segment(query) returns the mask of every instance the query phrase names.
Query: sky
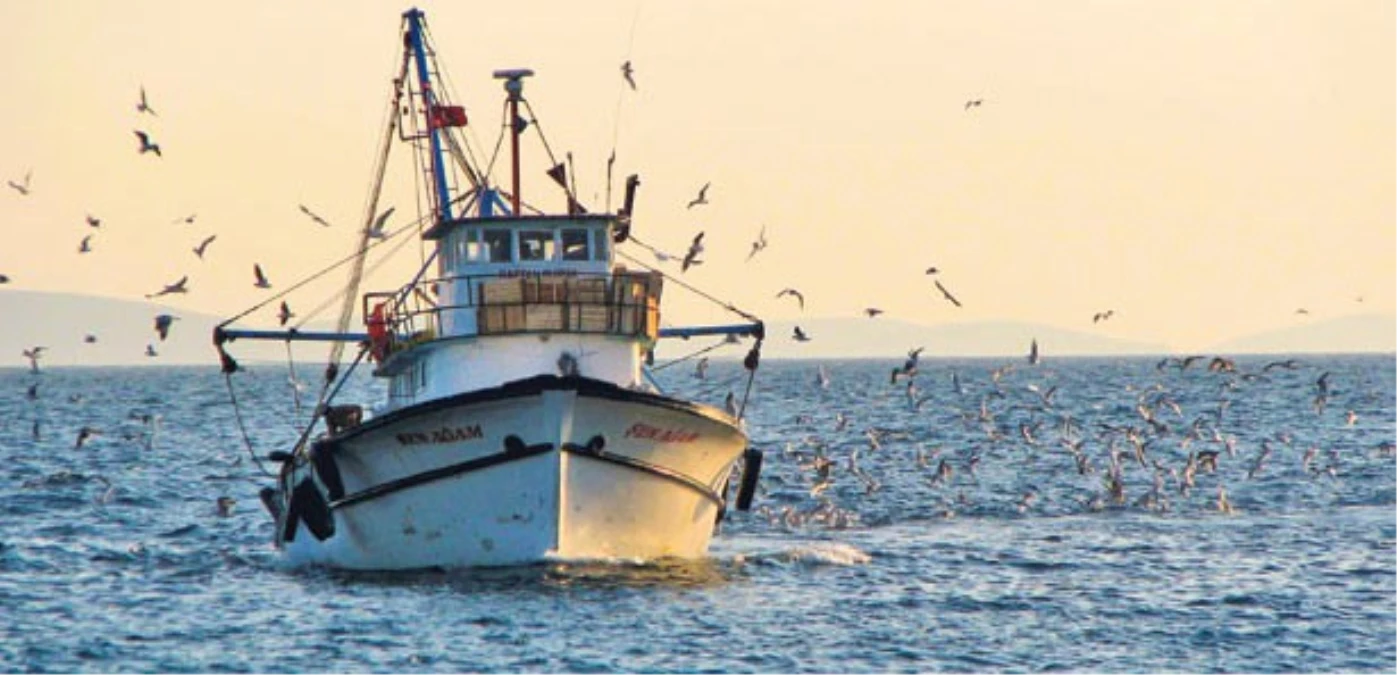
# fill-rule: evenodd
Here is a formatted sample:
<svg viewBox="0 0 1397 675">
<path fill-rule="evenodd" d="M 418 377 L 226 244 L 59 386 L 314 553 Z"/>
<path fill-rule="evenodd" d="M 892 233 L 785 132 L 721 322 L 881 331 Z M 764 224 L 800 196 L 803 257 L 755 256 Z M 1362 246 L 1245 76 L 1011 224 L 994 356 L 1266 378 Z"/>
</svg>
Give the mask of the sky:
<svg viewBox="0 0 1397 675">
<path fill-rule="evenodd" d="M 487 156 L 498 134 L 503 91 L 491 74 L 497 68 L 532 68 L 525 92 L 555 153 L 572 152 L 579 195 L 594 211 L 606 207 L 606 156 L 617 153 L 613 208 L 626 173 L 640 173 L 635 236 L 676 254 L 704 231 L 705 260 L 682 280 L 768 320 L 855 316 L 874 306 L 899 319 L 929 325 L 989 321 L 1038 323 L 1190 351 L 1252 333 L 1354 314 L 1397 314 L 1397 15 L 1390 0 L 1161 0 L 786 2 L 577 2 L 524 0 L 508 3 L 421 2 L 455 101 L 467 107 L 472 145 Z M 400 56 L 399 24 L 405 5 L 377 2 L 0 2 L 0 91 L 0 181 L 29 181 L 30 195 L 0 189 L 0 270 L 16 288 L 138 299 L 188 274 L 190 293 L 161 299 L 178 309 L 231 316 L 269 296 L 252 285 L 252 265 L 259 262 L 278 291 L 349 253 L 363 224 L 367 189 Z M 707 323 L 731 318 L 671 284 L 665 299 L 666 324 Z M 385 198 L 404 224 L 414 213 L 412 157 L 398 148 Z M 548 163 L 532 148 L 524 155 L 525 199 L 561 209 L 564 197 L 541 175 Z M 391 289 L 411 275 L 423 255 L 415 243 L 370 276 L 366 289 Z M 330 297 L 340 276 L 289 298 L 304 314 Z M 136 128 L 160 143 L 163 157 L 137 154 Z M 924 272 L 930 266 L 963 306 L 947 303 Z M 748 262 L 750 245 L 764 226 L 770 246 Z M 632 61 L 638 90 L 625 86 L 619 65 Z M 158 116 L 136 112 L 141 86 Z M 805 308 L 776 293 L 786 287 L 803 292 Z M 709 204 L 685 208 L 706 182 Z M 300 212 L 304 204 L 332 224 L 322 227 Z M 216 234 L 203 261 L 190 249 Z M 248 318 L 251 325 L 272 323 L 271 309 Z M 76 251 L 88 233 L 92 252 Z"/>
</svg>

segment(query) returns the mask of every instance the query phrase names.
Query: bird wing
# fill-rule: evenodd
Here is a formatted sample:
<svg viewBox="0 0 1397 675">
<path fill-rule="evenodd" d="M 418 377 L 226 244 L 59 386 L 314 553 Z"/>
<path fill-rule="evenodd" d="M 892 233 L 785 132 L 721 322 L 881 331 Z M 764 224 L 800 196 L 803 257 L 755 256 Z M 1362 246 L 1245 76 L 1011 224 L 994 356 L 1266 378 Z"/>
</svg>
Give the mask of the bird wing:
<svg viewBox="0 0 1397 675">
<path fill-rule="evenodd" d="M 267 282 L 266 278 L 259 264 L 254 263 L 254 272 L 256 280 L 258 284 L 265 285 Z"/>
<path fill-rule="evenodd" d="M 961 303 L 945 288 L 939 280 L 935 280 L 935 285 L 940 291 L 946 299 L 953 303 L 955 306 L 960 307 Z"/>
<path fill-rule="evenodd" d="M 143 146 L 149 145 L 149 139 L 148 135 L 144 132 L 139 130 L 134 131 L 135 134 L 141 142 Z"/>
</svg>

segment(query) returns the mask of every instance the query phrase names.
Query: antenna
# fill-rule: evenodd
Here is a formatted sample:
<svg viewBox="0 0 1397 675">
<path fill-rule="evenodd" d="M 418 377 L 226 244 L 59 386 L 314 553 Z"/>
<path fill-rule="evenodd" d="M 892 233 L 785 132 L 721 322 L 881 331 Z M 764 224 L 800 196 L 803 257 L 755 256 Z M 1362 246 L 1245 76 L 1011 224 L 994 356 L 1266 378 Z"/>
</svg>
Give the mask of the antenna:
<svg viewBox="0 0 1397 675">
<path fill-rule="evenodd" d="M 527 123 L 519 118 L 518 105 L 522 98 L 523 78 L 534 75 L 532 69 L 503 69 L 494 71 L 493 78 L 505 80 L 504 87 L 508 95 L 508 101 L 510 108 L 510 124 L 512 159 L 512 211 L 516 218 L 521 214 L 521 191 L 519 136 Z"/>
</svg>

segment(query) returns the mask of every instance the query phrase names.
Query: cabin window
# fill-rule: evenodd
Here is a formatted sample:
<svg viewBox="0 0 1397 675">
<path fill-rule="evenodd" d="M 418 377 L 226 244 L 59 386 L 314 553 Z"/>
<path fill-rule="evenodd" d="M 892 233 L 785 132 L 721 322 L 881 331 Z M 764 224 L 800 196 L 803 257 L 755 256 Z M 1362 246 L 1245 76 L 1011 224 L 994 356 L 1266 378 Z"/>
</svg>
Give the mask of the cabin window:
<svg viewBox="0 0 1397 675">
<path fill-rule="evenodd" d="M 484 229 L 482 233 L 481 243 L 486 261 L 491 263 L 508 262 L 512 261 L 511 248 L 511 232 L 506 229 Z"/>
<path fill-rule="evenodd" d="M 588 238 L 589 231 L 585 229 L 565 229 L 561 232 L 563 260 L 572 261 L 586 261 L 590 259 L 589 253 Z"/>
<path fill-rule="evenodd" d="M 519 234 L 519 260 L 524 261 L 545 261 L 554 259 L 554 245 L 553 232 L 546 230 L 522 230 Z"/>
<path fill-rule="evenodd" d="M 605 229 L 597 229 L 592 231 L 594 242 L 593 252 L 594 256 L 593 260 L 605 262 L 609 259 L 608 249 L 609 239 L 609 235 Z"/>
<path fill-rule="evenodd" d="M 467 263 L 484 262 L 482 255 L 482 247 L 480 241 L 480 231 L 473 228 L 460 233 L 460 239 L 457 254 L 457 259 L 459 263 Z"/>
</svg>

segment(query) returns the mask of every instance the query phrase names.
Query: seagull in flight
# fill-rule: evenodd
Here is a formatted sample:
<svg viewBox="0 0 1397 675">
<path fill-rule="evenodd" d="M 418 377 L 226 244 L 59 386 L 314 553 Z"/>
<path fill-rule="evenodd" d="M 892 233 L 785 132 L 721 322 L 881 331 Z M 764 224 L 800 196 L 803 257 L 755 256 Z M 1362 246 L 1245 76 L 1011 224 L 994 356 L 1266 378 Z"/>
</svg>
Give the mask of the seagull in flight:
<svg viewBox="0 0 1397 675">
<path fill-rule="evenodd" d="M 970 99 L 965 102 L 964 106 L 964 110 L 968 110 L 973 107 L 979 107 L 983 105 L 983 99 Z"/>
<path fill-rule="evenodd" d="M 308 216 L 314 221 L 323 226 L 330 227 L 330 223 L 316 213 L 312 212 L 309 208 L 302 204 L 298 205 L 301 212 Z"/>
<path fill-rule="evenodd" d="M 1114 314 L 1114 310 L 1105 310 L 1107 311 L 1095 313 L 1092 318 L 1093 323 L 1097 323 L 1101 321 L 1110 319 Z"/>
<path fill-rule="evenodd" d="M 173 321 L 179 318 L 168 314 L 160 314 L 155 317 L 154 322 L 154 327 L 158 334 L 161 341 L 166 340 Z"/>
<path fill-rule="evenodd" d="M 17 183 L 12 180 L 7 181 L 8 186 L 12 188 L 24 196 L 29 196 L 29 187 L 32 174 L 32 170 L 26 173 L 22 183 Z"/>
<path fill-rule="evenodd" d="M 158 116 L 156 112 L 148 103 L 146 92 L 143 86 L 140 87 L 140 99 L 136 107 L 137 112 L 142 113 L 148 113 L 154 116 Z"/>
<path fill-rule="evenodd" d="M 271 285 L 260 266 L 260 264 L 254 263 L 255 287 L 263 289 L 270 289 Z"/>
<path fill-rule="evenodd" d="M 687 270 L 690 266 L 703 263 L 697 258 L 704 250 L 702 242 L 705 233 L 701 231 L 694 237 L 681 265 L 681 273 Z"/>
<path fill-rule="evenodd" d="M 939 273 L 939 269 L 935 266 L 931 266 L 926 269 L 925 274 L 928 275 L 934 275 Z"/>
<path fill-rule="evenodd" d="M 387 220 L 395 212 L 395 207 L 390 207 L 378 216 L 370 227 L 367 232 L 367 236 L 372 239 L 383 239 L 386 237 L 385 228 Z"/>
<path fill-rule="evenodd" d="M 42 346 L 36 346 L 31 349 L 22 350 L 22 355 L 30 361 L 31 372 L 38 373 L 39 369 L 38 363 L 42 355 L 42 352 L 48 348 Z"/>
<path fill-rule="evenodd" d="M 92 235 L 90 234 L 83 237 L 80 244 L 78 251 L 81 255 L 87 253 L 91 251 L 90 242 Z"/>
<path fill-rule="evenodd" d="M 956 299 L 944 286 L 939 280 L 935 280 L 935 285 L 945 298 L 947 300 L 957 307 L 962 307 L 961 302 Z"/>
<path fill-rule="evenodd" d="M 210 235 L 203 240 L 192 250 L 202 260 L 208 246 L 215 240 L 217 235 Z"/>
<path fill-rule="evenodd" d="M 0 284 L 5 284 L 10 282 L 11 280 L 9 276 L 0 273 Z"/>
<path fill-rule="evenodd" d="M 688 203 L 686 208 L 690 209 L 698 205 L 709 203 L 707 199 L 706 194 L 712 182 L 709 182 L 702 186 L 696 198 L 695 198 Z"/>
<path fill-rule="evenodd" d="M 187 293 L 187 276 L 184 276 L 175 282 L 166 286 L 159 292 L 152 294 L 147 294 L 145 297 L 149 299 L 169 294 L 180 294 Z"/>
<path fill-rule="evenodd" d="M 621 66 L 621 71 L 625 80 L 633 91 L 637 90 L 637 86 L 634 79 L 634 71 L 631 61 L 627 60 Z"/>
<path fill-rule="evenodd" d="M 881 314 L 885 311 L 875 307 L 864 308 L 864 312 L 868 318 L 875 318 Z"/>
<path fill-rule="evenodd" d="M 765 233 L 765 225 L 762 225 L 758 238 L 752 243 L 752 247 L 747 259 L 749 261 L 759 252 L 767 247 L 767 241 Z"/>
<path fill-rule="evenodd" d="M 96 228 L 100 227 L 101 223 L 100 219 L 95 217 L 90 214 L 87 214 L 85 219 L 87 224 L 92 227 Z"/>
<path fill-rule="evenodd" d="M 159 356 L 152 344 L 147 344 L 145 350 L 145 356 L 153 358 Z"/>
<path fill-rule="evenodd" d="M 792 336 L 795 341 L 802 342 L 806 342 L 811 339 L 799 326 L 795 326 L 793 332 Z"/>
<path fill-rule="evenodd" d="M 795 289 L 791 288 L 785 288 L 779 292 L 776 296 L 778 298 L 788 295 L 795 297 L 798 301 L 801 309 L 803 312 L 804 306 L 804 298 L 802 293 Z"/>
<path fill-rule="evenodd" d="M 288 304 L 286 301 L 282 301 L 278 312 L 277 317 L 281 326 L 285 326 L 289 319 L 296 316 L 290 309 Z"/>
<path fill-rule="evenodd" d="M 197 213 L 181 218 L 177 218 L 173 223 L 174 224 L 184 223 L 185 224 L 193 224 L 197 217 Z"/>
<path fill-rule="evenodd" d="M 161 150 L 159 145 L 151 140 L 149 136 L 146 132 L 139 130 L 134 131 L 141 144 L 139 149 L 139 153 L 144 154 L 148 152 L 153 152 L 156 156 L 163 157 Z"/>
<path fill-rule="evenodd" d="M 88 426 L 84 426 L 80 428 L 75 444 L 74 449 L 81 449 L 88 440 L 99 433 L 98 429 Z"/>
</svg>

